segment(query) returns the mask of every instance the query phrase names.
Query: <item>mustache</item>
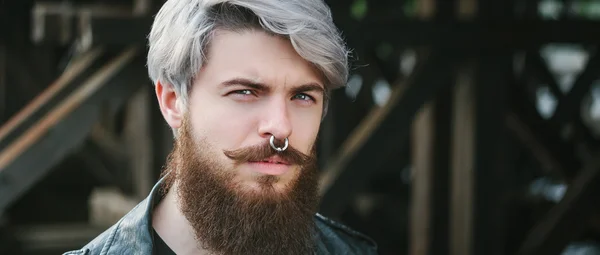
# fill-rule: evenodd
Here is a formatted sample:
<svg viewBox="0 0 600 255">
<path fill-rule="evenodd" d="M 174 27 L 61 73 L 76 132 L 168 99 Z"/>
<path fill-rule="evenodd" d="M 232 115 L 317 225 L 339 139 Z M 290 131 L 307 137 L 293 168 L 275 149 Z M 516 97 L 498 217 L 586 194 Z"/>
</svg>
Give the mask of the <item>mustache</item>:
<svg viewBox="0 0 600 255">
<path fill-rule="evenodd" d="M 314 161 L 314 156 L 308 155 L 301 152 L 294 147 L 290 146 L 284 151 L 278 152 L 273 149 L 268 142 L 267 142 L 256 145 L 246 147 L 234 150 L 224 150 L 224 154 L 229 158 L 233 160 L 237 163 L 241 163 L 251 161 L 261 161 L 266 159 L 272 156 L 277 155 L 288 163 L 294 165 L 306 166 Z"/>
</svg>

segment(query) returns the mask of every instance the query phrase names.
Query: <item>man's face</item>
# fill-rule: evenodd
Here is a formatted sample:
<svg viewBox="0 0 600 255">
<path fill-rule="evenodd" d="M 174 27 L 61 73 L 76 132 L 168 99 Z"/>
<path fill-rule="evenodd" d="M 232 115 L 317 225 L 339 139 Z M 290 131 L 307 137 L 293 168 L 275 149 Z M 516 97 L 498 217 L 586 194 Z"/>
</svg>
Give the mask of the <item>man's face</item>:
<svg viewBox="0 0 600 255">
<path fill-rule="evenodd" d="M 322 115 L 324 97 L 322 80 L 313 67 L 296 53 L 289 41 L 258 31 L 233 32 L 218 30 L 211 42 L 208 61 L 194 81 L 189 98 L 188 108 L 192 135 L 206 143 L 215 161 L 235 172 L 236 182 L 243 183 L 243 188 L 253 190 L 260 189 L 259 184 L 260 176 L 271 175 L 277 177 L 273 185 L 276 190 L 283 191 L 288 183 L 298 176 L 298 166 L 287 164 L 276 157 L 271 158 L 272 163 L 248 162 L 237 164 L 222 152 L 267 143 L 272 135 L 281 140 L 288 138 L 289 145 L 305 154 L 309 154 L 316 140 Z M 170 121 L 171 126 L 180 127 L 181 121 Z"/>
<path fill-rule="evenodd" d="M 156 91 L 162 113 L 171 127 L 179 129 L 179 136 L 167 163 L 170 172 L 165 181 L 167 190 L 175 183 L 177 191 L 179 208 L 190 223 L 204 248 L 226 254 L 254 254 L 269 250 L 277 254 L 307 254 L 312 246 L 313 217 L 317 206 L 317 171 L 315 156 L 315 143 L 323 110 L 324 90 L 322 79 L 309 63 L 298 55 L 287 40 L 256 31 L 233 32 L 217 31 L 211 42 L 207 62 L 194 80 L 186 109 L 179 108 L 178 98 L 171 87 L 157 84 Z M 276 146 L 283 146 L 282 141 L 288 138 L 288 148 L 282 152 L 277 152 L 268 145 L 271 136 L 276 137 Z"/>
<path fill-rule="evenodd" d="M 167 86 L 157 85 L 157 95 L 165 118 L 172 127 L 179 128 L 180 134 L 167 166 L 172 172 L 167 178 L 167 183 L 177 183 L 180 208 L 195 230 L 197 236 L 207 248 L 229 254 L 248 253 L 252 251 L 277 251 L 281 254 L 305 253 L 311 246 L 312 216 L 316 209 L 317 199 L 316 184 L 315 143 L 321 119 L 324 98 L 322 81 L 316 71 L 296 53 L 288 41 L 261 32 L 249 31 L 239 33 L 218 31 L 211 42 L 208 61 L 195 80 L 189 97 L 187 112 L 181 111 L 176 106 L 177 97 Z M 268 146 L 271 135 L 279 140 L 288 139 L 288 148 L 282 153 L 277 152 Z"/>
</svg>

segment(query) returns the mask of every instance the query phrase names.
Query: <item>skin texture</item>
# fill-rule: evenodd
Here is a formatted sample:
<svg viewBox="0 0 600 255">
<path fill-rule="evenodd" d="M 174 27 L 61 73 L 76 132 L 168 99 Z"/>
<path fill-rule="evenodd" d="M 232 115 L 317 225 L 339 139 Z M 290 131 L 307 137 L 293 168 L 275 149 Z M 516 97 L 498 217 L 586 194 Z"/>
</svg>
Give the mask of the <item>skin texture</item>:
<svg viewBox="0 0 600 255">
<path fill-rule="evenodd" d="M 177 95 L 168 84 L 156 84 L 156 95 L 165 120 L 172 127 L 181 131 L 168 161 L 165 196 L 154 212 L 153 225 L 157 232 L 177 254 L 253 254 L 257 253 L 282 254 L 306 253 L 311 244 L 312 218 L 317 206 L 315 144 L 323 110 L 323 82 L 318 72 L 297 54 L 288 40 L 256 30 L 236 32 L 217 30 L 212 40 L 207 62 L 194 80 L 187 106 L 182 106 Z M 268 142 L 272 134 L 280 141 L 289 138 L 289 148 L 283 153 L 277 153 L 269 149 Z M 252 163 L 267 157 L 285 162 L 277 165 Z M 264 174 L 263 169 L 275 166 L 282 173 L 277 175 Z"/>
</svg>

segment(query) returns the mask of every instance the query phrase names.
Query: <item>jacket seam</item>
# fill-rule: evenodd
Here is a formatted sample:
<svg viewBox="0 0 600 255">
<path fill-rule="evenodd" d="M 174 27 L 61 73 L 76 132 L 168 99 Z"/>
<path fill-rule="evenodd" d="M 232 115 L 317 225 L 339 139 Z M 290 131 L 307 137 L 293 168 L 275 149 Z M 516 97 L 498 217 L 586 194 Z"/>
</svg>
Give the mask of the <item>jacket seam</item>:
<svg viewBox="0 0 600 255">
<path fill-rule="evenodd" d="M 81 252 L 85 250 L 76 250 L 78 251 L 69 251 L 63 254 L 64 255 L 74 255 L 81 254 L 83 253 Z"/>
<path fill-rule="evenodd" d="M 100 254 L 101 255 L 107 255 L 114 241 L 115 237 L 116 236 L 121 223 L 122 223 L 123 219 L 123 218 L 117 222 L 114 229 L 107 238 L 105 245 L 104 245 Z"/>
</svg>

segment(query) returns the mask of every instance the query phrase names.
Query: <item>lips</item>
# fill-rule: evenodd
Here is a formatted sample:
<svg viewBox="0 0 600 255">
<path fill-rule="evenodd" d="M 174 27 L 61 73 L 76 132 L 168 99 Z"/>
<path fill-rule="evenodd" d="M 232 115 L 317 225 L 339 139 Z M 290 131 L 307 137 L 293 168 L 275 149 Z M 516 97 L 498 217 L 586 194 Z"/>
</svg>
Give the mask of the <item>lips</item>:
<svg viewBox="0 0 600 255">
<path fill-rule="evenodd" d="M 289 163 L 281 158 L 276 156 L 272 156 L 272 157 L 267 158 L 260 161 L 251 161 L 249 162 L 258 163 L 267 163 L 276 164 L 289 165 Z"/>
<path fill-rule="evenodd" d="M 277 156 L 273 156 L 259 161 L 248 161 L 249 165 L 253 171 L 263 174 L 276 176 L 283 175 L 291 169 L 290 164 L 286 161 Z"/>
</svg>

